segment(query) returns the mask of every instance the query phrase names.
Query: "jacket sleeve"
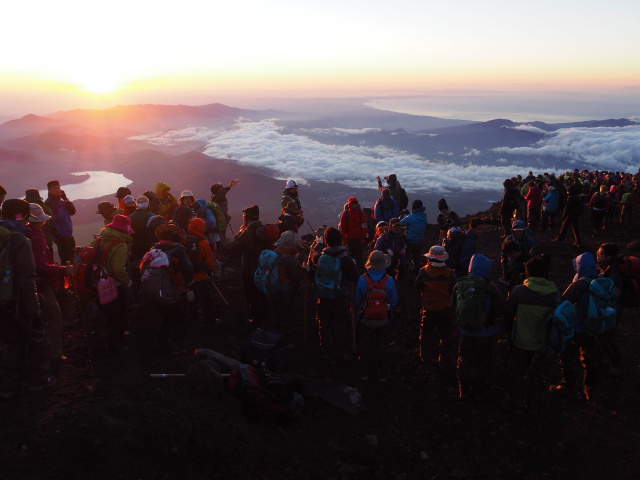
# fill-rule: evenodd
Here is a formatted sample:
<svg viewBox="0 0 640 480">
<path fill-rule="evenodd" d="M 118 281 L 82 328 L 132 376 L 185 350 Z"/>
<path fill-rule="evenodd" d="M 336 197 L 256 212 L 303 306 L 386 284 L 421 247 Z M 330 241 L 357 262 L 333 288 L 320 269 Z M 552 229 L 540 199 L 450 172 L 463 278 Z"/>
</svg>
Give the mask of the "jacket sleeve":
<svg viewBox="0 0 640 480">
<path fill-rule="evenodd" d="M 36 267 L 36 275 L 44 277 L 63 277 L 66 269 L 65 266 L 57 265 L 49 262 L 49 249 L 44 236 L 34 236 L 31 240 L 34 259 Z"/>
<path fill-rule="evenodd" d="M 363 274 L 358 279 L 356 286 L 354 297 L 355 307 L 356 305 L 356 311 L 359 312 L 362 306 L 362 302 L 363 302 L 366 291 L 366 281 Z"/>
<path fill-rule="evenodd" d="M 183 248 L 178 248 L 175 253 L 175 255 L 178 261 L 180 271 L 186 284 L 190 284 L 193 280 L 194 272 L 193 266 L 191 262 L 185 249 Z"/>
<path fill-rule="evenodd" d="M 198 255 L 201 260 L 206 266 L 208 272 L 213 271 L 215 266 L 214 254 L 209 245 L 207 241 L 201 241 L 197 243 Z"/>
<path fill-rule="evenodd" d="M 76 209 L 72 202 L 68 200 L 64 200 L 63 204 L 70 216 L 71 215 L 75 215 L 76 211 Z"/>
<path fill-rule="evenodd" d="M 341 265 L 345 278 L 350 282 L 355 282 L 358 280 L 359 274 L 356 264 L 353 258 L 348 255 L 346 255 L 340 259 Z"/>
<path fill-rule="evenodd" d="M 399 206 L 398 202 L 394 199 L 392 199 L 393 201 L 393 217 L 391 218 L 397 218 L 399 215 Z"/>
</svg>

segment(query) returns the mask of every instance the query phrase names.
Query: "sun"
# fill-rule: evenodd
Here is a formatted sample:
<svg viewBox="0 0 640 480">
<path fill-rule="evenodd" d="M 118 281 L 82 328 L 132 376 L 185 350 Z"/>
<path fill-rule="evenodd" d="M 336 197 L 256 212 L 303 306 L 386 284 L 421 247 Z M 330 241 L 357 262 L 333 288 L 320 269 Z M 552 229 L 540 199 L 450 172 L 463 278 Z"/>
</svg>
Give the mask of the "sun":
<svg viewBox="0 0 640 480">
<path fill-rule="evenodd" d="M 113 94 L 124 88 L 123 82 L 118 79 L 100 76 L 96 76 L 95 78 L 86 78 L 77 82 L 78 88 L 83 91 L 92 94 L 102 96 Z"/>
</svg>

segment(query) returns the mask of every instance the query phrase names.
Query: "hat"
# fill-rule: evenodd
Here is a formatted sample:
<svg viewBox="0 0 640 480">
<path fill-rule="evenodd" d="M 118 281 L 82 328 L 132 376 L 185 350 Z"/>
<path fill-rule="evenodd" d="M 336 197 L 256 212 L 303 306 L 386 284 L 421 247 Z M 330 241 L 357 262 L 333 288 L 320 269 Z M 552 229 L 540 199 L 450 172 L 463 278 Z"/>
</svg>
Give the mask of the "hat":
<svg viewBox="0 0 640 480">
<path fill-rule="evenodd" d="M 218 183 L 214 183 L 210 188 L 211 193 L 213 194 L 217 194 L 223 187 L 222 183 L 220 182 L 216 182 Z"/>
<path fill-rule="evenodd" d="M 103 201 L 98 204 L 96 214 L 106 214 L 110 213 L 114 210 L 116 209 L 116 208 L 112 202 L 108 201 Z"/>
<path fill-rule="evenodd" d="M 60 186 L 60 182 L 57 180 L 52 180 L 47 183 L 47 189 L 50 189 L 56 186 Z"/>
<path fill-rule="evenodd" d="M 423 256 L 432 261 L 445 262 L 449 258 L 449 254 L 446 252 L 445 248 L 441 246 L 435 245 L 430 248 L 428 253 Z"/>
<path fill-rule="evenodd" d="M 414 211 L 422 207 L 423 207 L 423 203 L 421 200 L 417 199 L 412 202 L 412 211 Z"/>
<path fill-rule="evenodd" d="M 358 199 L 355 197 L 349 197 L 347 203 L 347 204 L 354 203 L 358 203 Z"/>
<path fill-rule="evenodd" d="M 135 203 L 136 203 L 136 201 L 133 197 L 132 195 L 128 195 L 124 197 L 123 202 L 124 204 Z"/>
<path fill-rule="evenodd" d="M 438 210 L 441 211 L 447 210 L 449 208 L 447 203 L 445 199 L 443 198 L 441 198 L 438 202 Z"/>
<path fill-rule="evenodd" d="M 391 174 L 387 176 L 387 179 L 388 183 L 395 183 L 397 182 L 397 178 L 396 174 Z"/>
<path fill-rule="evenodd" d="M 393 218 L 389 220 L 389 226 L 392 227 L 397 225 L 401 225 L 401 220 L 398 218 Z"/>
<path fill-rule="evenodd" d="M 129 216 L 123 215 L 117 214 L 119 215 L 115 215 L 111 223 L 107 224 L 106 227 L 107 227 L 122 231 L 133 235 L 134 231 L 131 227 L 131 220 Z"/>
<path fill-rule="evenodd" d="M 242 210 L 243 215 L 250 219 L 256 220 L 258 219 L 260 215 L 259 208 L 257 205 L 253 205 Z"/>
<path fill-rule="evenodd" d="M 119 199 L 121 199 L 132 193 L 130 189 L 126 187 L 119 187 L 117 190 L 115 197 Z"/>
<path fill-rule="evenodd" d="M 45 222 L 51 219 L 52 217 L 44 213 L 42 207 L 38 204 L 33 203 L 29 203 L 30 211 L 31 216 L 35 219 L 34 222 Z"/>
<path fill-rule="evenodd" d="M 296 233 L 290 230 L 286 230 L 288 231 L 283 232 L 280 237 L 274 244 L 275 247 L 294 248 L 298 248 L 302 243 L 302 238 Z"/>
<path fill-rule="evenodd" d="M 378 250 L 373 250 L 370 255 L 365 266 L 366 269 L 379 270 L 385 270 L 391 263 L 391 257 L 383 252 Z"/>
<path fill-rule="evenodd" d="M 552 185 L 548 187 L 548 189 L 551 193 L 552 192 L 556 191 L 556 187 Z"/>
<path fill-rule="evenodd" d="M 38 189 L 34 188 L 30 188 L 25 191 L 25 200 L 32 199 L 37 199 L 42 200 L 42 198 Z"/>
<path fill-rule="evenodd" d="M 298 188 L 298 187 L 297 183 L 293 180 L 288 180 L 286 183 L 286 187 L 287 189 L 292 188 Z"/>
<path fill-rule="evenodd" d="M 146 196 L 142 195 L 137 198 L 136 203 L 139 208 L 147 208 L 149 205 L 149 200 Z"/>
<path fill-rule="evenodd" d="M 517 220 L 513 222 L 512 226 L 512 230 L 515 231 L 522 231 L 526 230 L 526 224 L 521 220 Z"/>
<path fill-rule="evenodd" d="M 26 201 L 21 199 L 10 199 L 2 203 L 2 219 L 22 221 L 21 220 L 25 217 L 31 216 L 30 204 Z"/>
<path fill-rule="evenodd" d="M 179 200 L 180 200 L 185 197 L 190 197 L 195 198 L 192 192 L 188 190 L 184 190 L 186 191 L 182 191 Z"/>
</svg>

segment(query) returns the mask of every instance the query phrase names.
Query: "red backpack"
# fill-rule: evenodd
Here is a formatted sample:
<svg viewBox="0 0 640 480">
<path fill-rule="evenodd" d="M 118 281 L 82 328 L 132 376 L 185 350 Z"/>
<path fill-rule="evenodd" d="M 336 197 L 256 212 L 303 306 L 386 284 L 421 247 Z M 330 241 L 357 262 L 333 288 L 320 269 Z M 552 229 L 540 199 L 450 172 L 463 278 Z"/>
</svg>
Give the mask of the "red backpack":
<svg viewBox="0 0 640 480">
<path fill-rule="evenodd" d="M 78 294 L 85 295 L 91 297 L 97 297 L 97 284 L 106 272 L 104 268 L 106 255 L 109 251 L 117 245 L 124 242 L 121 240 L 115 240 L 103 250 L 100 245 L 101 238 L 99 236 L 95 241 L 93 246 L 86 246 L 81 248 L 75 257 L 76 271 L 73 277 Z"/>
<path fill-rule="evenodd" d="M 387 302 L 387 295 L 385 285 L 389 276 L 385 273 L 379 281 L 374 281 L 368 273 L 364 273 L 364 277 L 367 283 L 362 312 L 362 318 L 366 326 L 376 327 L 386 325 L 389 317 Z"/>
</svg>

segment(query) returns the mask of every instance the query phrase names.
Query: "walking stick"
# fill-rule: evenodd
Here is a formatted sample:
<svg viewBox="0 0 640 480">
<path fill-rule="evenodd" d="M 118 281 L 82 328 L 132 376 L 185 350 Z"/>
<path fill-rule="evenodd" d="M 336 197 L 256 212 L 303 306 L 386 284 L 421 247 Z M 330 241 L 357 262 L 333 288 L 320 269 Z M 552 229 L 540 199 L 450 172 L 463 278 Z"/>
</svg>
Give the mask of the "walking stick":
<svg viewBox="0 0 640 480">
<path fill-rule="evenodd" d="M 313 234 L 314 233 L 315 235 L 315 230 L 312 226 L 308 220 L 306 220 L 306 222 L 310 228 Z"/>
<path fill-rule="evenodd" d="M 235 237 L 235 233 L 230 223 L 227 223 L 227 225 L 231 231 L 233 236 Z"/>
<path fill-rule="evenodd" d="M 85 355 L 85 364 L 91 365 L 92 361 L 90 353 L 87 345 L 86 336 L 83 323 L 81 310 L 79 304 L 78 291 L 76 285 L 76 278 L 72 275 L 70 277 L 71 283 L 74 293 L 74 301 L 78 317 Z"/>
<path fill-rule="evenodd" d="M 209 281 L 210 283 L 213 287 L 215 291 L 221 299 L 222 299 L 226 306 L 230 306 L 228 302 L 216 285 L 211 277 L 209 277 Z"/>
</svg>

